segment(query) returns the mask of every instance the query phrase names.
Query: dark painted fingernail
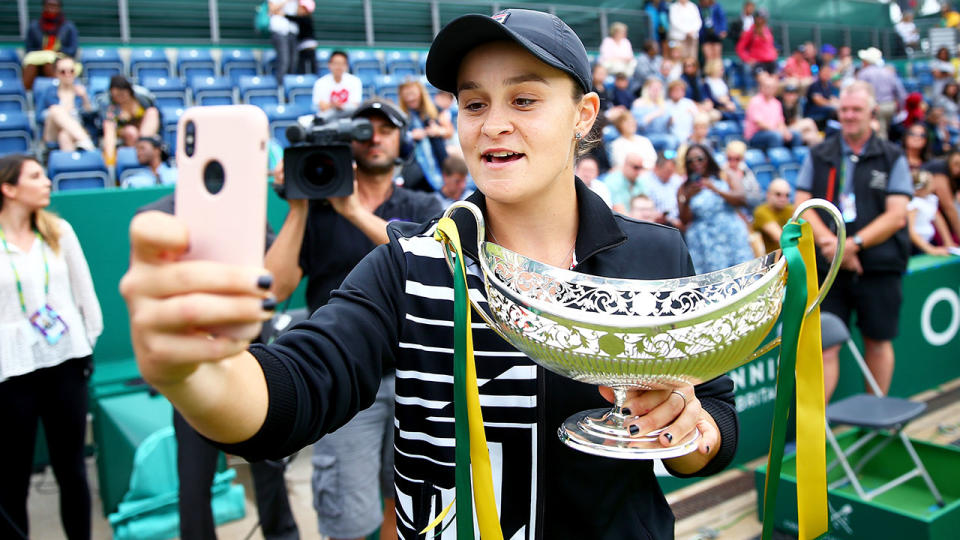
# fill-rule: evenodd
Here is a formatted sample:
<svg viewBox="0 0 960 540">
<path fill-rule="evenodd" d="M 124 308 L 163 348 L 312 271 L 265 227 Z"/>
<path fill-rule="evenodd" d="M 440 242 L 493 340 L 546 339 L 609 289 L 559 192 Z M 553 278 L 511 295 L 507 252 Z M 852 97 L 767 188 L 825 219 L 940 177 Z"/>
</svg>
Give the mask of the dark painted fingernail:
<svg viewBox="0 0 960 540">
<path fill-rule="evenodd" d="M 262 309 L 266 311 L 272 311 L 276 308 L 277 304 L 277 300 L 271 297 L 263 299 L 262 304 Z"/>
<path fill-rule="evenodd" d="M 710 451 L 710 446 L 708 445 L 707 444 L 706 449 L 706 450 L 709 455 Z"/>
<path fill-rule="evenodd" d="M 626 416 L 631 416 L 632 414 L 630 409 L 628 408 L 622 408 L 621 410 L 623 415 Z"/>
<path fill-rule="evenodd" d="M 273 283 L 273 277 L 270 275 L 263 275 L 257 278 L 257 285 L 259 289 L 266 290 L 270 289 Z"/>
<path fill-rule="evenodd" d="M 638 435 L 639 431 L 639 430 L 638 426 L 634 425 L 630 425 L 629 427 L 629 431 L 632 436 Z"/>
<path fill-rule="evenodd" d="M 664 437 L 669 441 L 667 442 L 672 442 L 673 437 L 672 436 L 669 432 L 665 432 L 667 433 L 664 433 Z"/>
</svg>

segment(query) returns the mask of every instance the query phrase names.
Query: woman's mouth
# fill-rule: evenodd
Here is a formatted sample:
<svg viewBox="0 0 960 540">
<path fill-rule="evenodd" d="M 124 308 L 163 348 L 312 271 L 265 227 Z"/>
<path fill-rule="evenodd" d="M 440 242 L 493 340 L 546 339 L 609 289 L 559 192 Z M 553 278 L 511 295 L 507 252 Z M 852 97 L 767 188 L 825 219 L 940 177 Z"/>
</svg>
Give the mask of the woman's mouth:
<svg viewBox="0 0 960 540">
<path fill-rule="evenodd" d="M 518 160 L 524 156 L 524 154 L 510 151 L 495 151 L 491 152 L 485 152 L 482 156 L 482 160 L 487 163 L 494 164 L 498 164 L 509 163 Z"/>
</svg>

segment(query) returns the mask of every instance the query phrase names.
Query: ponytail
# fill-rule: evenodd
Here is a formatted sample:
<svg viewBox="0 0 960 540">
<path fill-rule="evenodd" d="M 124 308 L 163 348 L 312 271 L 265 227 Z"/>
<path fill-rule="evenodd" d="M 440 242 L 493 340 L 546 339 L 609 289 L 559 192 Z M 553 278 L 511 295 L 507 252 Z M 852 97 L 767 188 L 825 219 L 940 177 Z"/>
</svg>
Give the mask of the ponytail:
<svg viewBox="0 0 960 540">
<path fill-rule="evenodd" d="M 43 240 L 52 250 L 55 254 L 59 254 L 61 233 L 59 225 L 59 218 L 53 213 L 43 209 L 35 211 L 33 218 L 35 228 Z"/>
</svg>

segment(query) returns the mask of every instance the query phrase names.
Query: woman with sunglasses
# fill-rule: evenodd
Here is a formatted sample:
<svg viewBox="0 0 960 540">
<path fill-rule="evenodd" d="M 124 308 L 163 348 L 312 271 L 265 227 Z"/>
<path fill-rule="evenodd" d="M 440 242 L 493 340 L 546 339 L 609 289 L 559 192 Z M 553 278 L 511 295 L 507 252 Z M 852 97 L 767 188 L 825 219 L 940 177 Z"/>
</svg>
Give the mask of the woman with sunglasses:
<svg viewBox="0 0 960 540">
<path fill-rule="evenodd" d="M 746 205 L 746 198 L 742 189 L 733 189 L 720 175 L 720 169 L 707 148 L 701 145 L 691 145 L 682 158 L 687 178 L 678 193 L 679 218 L 685 227 L 685 237 L 696 272 L 705 273 L 726 268 L 750 260 L 753 256 L 746 224 L 737 214 L 736 207 Z"/>
<path fill-rule="evenodd" d="M 174 217 L 148 213 L 137 216 L 131 226 L 133 261 L 120 286 L 130 309 L 134 347 L 143 378 L 167 396 L 197 430 L 229 451 L 252 459 L 287 455 L 336 428 L 372 402 L 383 370 L 396 369 L 395 489 L 398 533 L 403 538 L 415 538 L 453 499 L 455 492 L 453 390 L 452 279 L 440 246 L 433 237 L 435 223 L 389 225 L 389 243 L 376 249 L 354 269 L 327 305 L 271 345 L 247 348 L 248 340 L 209 331 L 221 325 L 266 321 L 274 304 L 267 292 L 270 280 L 263 269 L 180 260 L 190 234 Z M 574 161 L 592 135 L 599 109 L 586 52 L 577 35 L 555 15 L 511 8 L 493 16 L 467 15 L 451 22 L 435 37 L 425 70 L 432 85 L 459 96 L 458 132 L 464 157 L 479 190 L 469 198 L 484 212 L 488 239 L 534 260 L 588 274 L 656 280 L 693 272 L 678 230 L 616 215 L 574 175 Z M 673 535 L 673 519 L 648 460 L 616 460 L 583 454 L 563 445 L 553 433 L 575 411 L 607 405 L 613 394 L 545 371 L 479 323 L 473 331 L 480 388 L 500 524 L 505 538 L 665 538 Z M 664 426 L 657 442 L 671 447 L 698 427 L 704 434 L 696 452 L 663 461 L 669 470 L 680 476 L 708 475 L 728 465 L 738 442 L 732 381 L 727 376 L 671 391 L 630 392 L 627 402 L 630 431 L 635 437 Z M 454 213 L 462 239 L 474 238 L 475 224 L 468 212 Z M 481 278 L 470 272 L 469 288 L 482 290 Z M 430 537 L 455 538 L 454 526 Z M 468 269 L 474 267 L 476 255 L 467 242 Z"/>
<path fill-rule="evenodd" d="M 96 111 L 83 84 L 76 81 L 76 64 L 71 57 L 61 57 L 55 63 L 54 70 L 58 84 L 47 87 L 37 103 L 37 108 L 42 111 L 43 125 L 43 140 L 47 143 L 57 143 L 62 151 L 72 151 L 78 148 L 90 151 L 95 149 L 94 143 L 82 124 L 82 114 Z"/>
<path fill-rule="evenodd" d="M 919 170 L 931 157 L 929 146 L 929 134 L 926 126 L 921 121 L 908 127 L 905 132 L 902 141 L 905 156 L 911 171 Z"/>
</svg>

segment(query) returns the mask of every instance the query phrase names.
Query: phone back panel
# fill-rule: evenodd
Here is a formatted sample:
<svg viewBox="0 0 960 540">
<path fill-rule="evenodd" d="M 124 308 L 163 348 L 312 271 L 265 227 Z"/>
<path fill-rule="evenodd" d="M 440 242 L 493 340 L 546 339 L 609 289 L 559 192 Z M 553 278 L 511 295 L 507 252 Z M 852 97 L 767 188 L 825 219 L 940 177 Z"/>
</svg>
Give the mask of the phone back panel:
<svg viewBox="0 0 960 540">
<path fill-rule="evenodd" d="M 253 105 L 232 105 L 188 108 L 179 119 L 176 155 L 178 175 L 175 197 L 175 213 L 189 228 L 189 249 L 184 259 L 209 260 L 243 265 L 262 266 L 265 247 L 268 122 L 265 112 Z M 210 193 L 204 182 L 204 171 L 212 161 L 219 162 L 223 170 L 223 186 L 217 193 Z M 186 156 L 185 126 L 192 121 L 195 127 L 193 156 Z"/>
</svg>

